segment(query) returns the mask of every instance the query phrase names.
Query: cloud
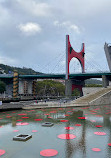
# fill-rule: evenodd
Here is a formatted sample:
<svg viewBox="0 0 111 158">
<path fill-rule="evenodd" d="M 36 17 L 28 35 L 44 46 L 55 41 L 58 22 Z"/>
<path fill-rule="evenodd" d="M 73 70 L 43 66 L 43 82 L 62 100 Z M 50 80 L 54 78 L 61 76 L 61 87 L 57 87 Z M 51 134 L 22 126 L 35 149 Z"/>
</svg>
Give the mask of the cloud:
<svg viewBox="0 0 111 158">
<path fill-rule="evenodd" d="M 50 67 L 51 69 L 57 65 L 59 59 L 61 63 L 57 67 L 61 72 L 62 68 L 65 69 L 65 62 L 60 60 L 61 58 L 60 53 L 65 52 L 65 35 L 69 33 L 71 44 L 75 51 L 79 52 L 81 43 L 85 43 L 85 64 L 87 69 L 98 69 L 96 65 L 98 64 L 101 67 L 105 69 L 106 60 L 103 46 L 105 41 L 110 42 L 111 41 L 110 32 L 111 21 L 110 20 L 110 12 L 111 0 L 107 0 L 107 4 L 105 0 L 95 0 L 91 1 L 87 0 L 81 1 L 83 0 L 54 0 L 56 1 L 48 0 L 4 0 L 0 0 L 0 51 L 0 62 L 17 66 L 29 66 L 39 71 L 44 64 L 50 60 L 54 62 Z M 58 56 L 58 60 L 52 59 Z M 79 65 L 75 61 L 74 64 L 76 64 L 75 67 Z M 47 72 L 44 68 L 42 71 Z M 65 56 L 61 59 L 65 60 Z M 31 38 L 27 38 L 28 35 Z M 17 60 L 19 62 L 13 62 Z M 37 68 L 39 64 L 40 68 Z M 54 71 L 58 73 L 58 70 Z M 21 35 L 25 35 L 24 37 Z"/>
<path fill-rule="evenodd" d="M 45 17 L 50 15 L 50 7 L 48 3 L 43 3 L 42 1 L 42 3 L 38 1 L 34 0 L 24 0 L 26 1 L 22 0 L 16 0 L 16 1 L 18 4 L 21 9 L 22 7 L 22 11 L 23 10 L 29 14 L 31 14 L 35 16 L 45 16 Z"/>
<path fill-rule="evenodd" d="M 73 24 L 69 21 L 65 21 L 60 23 L 59 21 L 54 21 L 53 25 L 54 23 L 54 26 L 56 26 L 60 28 L 64 28 L 68 30 L 71 30 L 77 33 L 78 34 L 80 34 L 80 29 L 77 25 Z"/>
<path fill-rule="evenodd" d="M 41 28 L 39 24 L 35 23 L 32 23 L 31 22 L 24 24 L 20 24 L 18 27 L 20 30 L 21 31 L 27 35 L 33 35 L 37 33 L 40 33 L 42 29 Z"/>
</svg>

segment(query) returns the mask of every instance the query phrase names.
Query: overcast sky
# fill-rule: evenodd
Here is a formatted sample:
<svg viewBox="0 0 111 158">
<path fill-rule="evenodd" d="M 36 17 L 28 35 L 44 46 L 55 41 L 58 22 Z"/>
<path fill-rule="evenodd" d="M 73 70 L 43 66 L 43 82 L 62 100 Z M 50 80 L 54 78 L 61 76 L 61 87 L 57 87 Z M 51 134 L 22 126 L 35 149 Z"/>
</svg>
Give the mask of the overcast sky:
<svg viewBox="0 0 111 158">
<path fill-rule="evenodd" d="M 0 63 L 20 67 L 25 67 L 34 69 L 35 71 L 39 71 L 49 73 L 65 73 L 65 61 L 66 35 L 69 34 L 71 44 L 75 51 L 79 51 L 81 48 L 81 44 L 85 42 L 85 68 L 87 72 L 92 71 L 109 71 L 104 51 L 104 42 L 111 43 L 111 0 L 0 0 Z M 71 60 L 70 69 L 70 74 L 81 70 L 80 65 L 77 59 Z"/>
</svg>

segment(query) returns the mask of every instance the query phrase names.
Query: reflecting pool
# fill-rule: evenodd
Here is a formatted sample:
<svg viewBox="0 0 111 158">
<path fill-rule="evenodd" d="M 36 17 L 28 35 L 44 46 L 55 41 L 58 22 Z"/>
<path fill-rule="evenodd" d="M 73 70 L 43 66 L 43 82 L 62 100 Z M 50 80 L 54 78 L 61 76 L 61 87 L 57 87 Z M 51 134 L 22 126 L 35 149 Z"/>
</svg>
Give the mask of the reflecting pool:
<svg viewBox="0 0 111 158">
<path fill-rule="evenodd" d="M 41 158 L 45 157 L 62 158 L 111 158 L 111 105 L 99 106 L 67 108 L 56 108 L 46 109 L 24 110 L 0 112 L 0 157 L 3 158 Z M 29 134 L 33 137 L 26 141 L 16 141 L 12 139 L 19 134 L 25 135 Z M 42 126 L 42 123 L 50 122 L 54 125 L 47 127 L 49 126 Z"/>
</svg>

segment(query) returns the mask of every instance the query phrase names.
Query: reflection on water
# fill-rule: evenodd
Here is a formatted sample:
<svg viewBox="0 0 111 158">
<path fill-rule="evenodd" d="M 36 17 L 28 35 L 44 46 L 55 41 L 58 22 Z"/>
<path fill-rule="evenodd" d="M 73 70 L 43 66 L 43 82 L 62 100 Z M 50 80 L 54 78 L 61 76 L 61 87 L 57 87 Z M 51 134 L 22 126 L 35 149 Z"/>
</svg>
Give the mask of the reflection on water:
<svg viewBox="0 0 111 158">
<path fill-rule="evenodd" d="M 40 158 L 44 157 L 40 155 L 40 151 L 47 149 L 54 149 L 58 151 L 58 155 L 52 157 L 59 158 L 91 158 L 95 157 L 97 158 L 101 157 L 102 158 L 110 158 L 111 152 L 111 147 L 107 145 L 111 142 L 111 105 L 107 106 L 96 106 L 80 108 L 59 108 L 47 109 L 28 110 L 1 112 L 0 115 L 0 149 L 6 150 L 6 153 L 0 157 L 5 158 L 25 158 L 23 157 L 32 158 Z M 19 134 L 31 134 L 32 138 L 25 142 L 17 141 L 13 141 L 13 137 Z M 55 125 L 51 127 L 43 127 L 42 124 L 44 122 L 51 122 Z M 61 139 L 57 136 L 62 134 L 66 134 L 69 136 L 65 139 Z M 103 132 L 107 135 L 96 135 L 95 132 Z M 92 150 L 94 148 L 98 148 L 102 151 L 97 152 Z M 70 134 L 75 136 L 71 140 Z"/>
</svg>

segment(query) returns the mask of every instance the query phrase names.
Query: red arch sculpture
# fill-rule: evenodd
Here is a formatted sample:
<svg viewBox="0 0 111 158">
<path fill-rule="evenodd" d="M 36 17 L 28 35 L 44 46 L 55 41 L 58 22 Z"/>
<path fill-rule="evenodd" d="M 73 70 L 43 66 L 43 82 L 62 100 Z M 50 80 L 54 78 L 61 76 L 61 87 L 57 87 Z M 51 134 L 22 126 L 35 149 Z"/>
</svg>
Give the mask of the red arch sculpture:
<svg viewBox="0 0 111 158">
<path fill-rule="evenodd" d="M 80 52 L 78 52 L 74 51 L 74 50 L 71 45 L 70 43 L 69 36 L 70 35 L 66 35 L 66 79 L 69 79 L 69 65 L 72 58 L 74 57 L 78 59 L 81 65 L 82 69 L 82 73 L 86 72 L 85 71 L 84 56 L 85 55 L 84 50 L 84 43 L 82 43 L 82 47 Z"/>
</svg>

